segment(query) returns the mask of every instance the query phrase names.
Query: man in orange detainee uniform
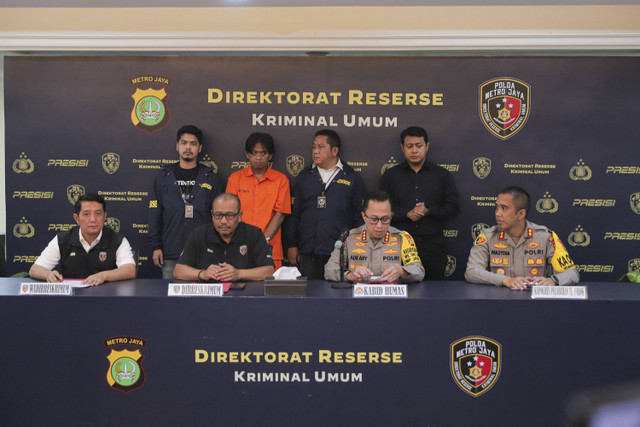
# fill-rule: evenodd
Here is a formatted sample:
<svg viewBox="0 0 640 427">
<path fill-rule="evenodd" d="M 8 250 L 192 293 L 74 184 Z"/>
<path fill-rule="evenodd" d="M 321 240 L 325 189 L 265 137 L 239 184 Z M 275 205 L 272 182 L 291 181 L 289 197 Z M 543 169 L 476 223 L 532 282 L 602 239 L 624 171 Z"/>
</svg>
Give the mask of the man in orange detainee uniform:
<svg viewBox="0 0 640 427">
<path fill-rule="evenodd" d="M 272 248 L 272 257 L 277 270 L 282 266 L 283 256 L 283 250 L 281 234 L 281 227 L 286 215 L 291 214 L 291 204 L 289 180 L 284 174 L 268 167 L 274 153 L 274 140 L 268 133 L 251 133 L 245 144 L 245 153 L 249 162 L 250 166 L 230 175 L 227 185 L 226 192 L 234 194 L 240 198 L 243 209 L 243 222 L 259 227 L 263 232 L 267 241 Z"/>
</svg>

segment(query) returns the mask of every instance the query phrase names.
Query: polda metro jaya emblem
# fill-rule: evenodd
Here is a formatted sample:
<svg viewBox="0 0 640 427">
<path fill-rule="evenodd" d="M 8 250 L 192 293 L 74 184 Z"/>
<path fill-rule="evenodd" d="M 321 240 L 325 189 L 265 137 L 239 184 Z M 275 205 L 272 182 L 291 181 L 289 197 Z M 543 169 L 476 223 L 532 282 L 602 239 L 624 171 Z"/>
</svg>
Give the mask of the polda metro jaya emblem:
<svg viewBox="0 0 640 427">
<path fill-rule="evenodd" d="M 454 380 L 461 389 L 470 395 L 476 397 L 488 391 L 496 382 L 499 376 L 501 369 L 501 345 L 496 341 L 485 337 L 477 336 L 470 336 L 461 339 L 451 344 L 450 349 L 450 354 L 451 372 Z"/>
<path fill-rule="evenodd" d="M 135 92 L 131 95 L 134 101 L 134 105 L 131 114 L 131 120 L 134 126 L 147 131 L 150 134 L 165 127 L 169 123 L 170 115 L 167 103 L 169 96 L 166 92 L 165 87 L 158 89 L 154 88 L 158 86 L 170 86 L 172 80 L 167 77 L 155 75 L 142 75 L 129 78 L 131 86 L 136 86 Z M 144 89 L 138 86 L 145 86 Z"/>
<path fill-rule="evenodd" d="M 107 357 L 110 364 L 107 373 L 106 378 L 109 385 L 113 388 L 121 391 L 126 394 L 141 387 L 145 381 L 145 373 L 141 363 L 144 357 L 141 353 L 140 349 L 146 347 L 146 340 L 137 337 L 127 336 L 120 336 L 109 338 L 104 340 L 105 347 L 112 349 Z M 134 351 L 130 347 L 137 347 Z M 115 349 L 119 347 L 124 347 L 121 349 Z"/>
<path fill-rule="evenodd" d="M 480 118 L 487 129 L 498 138 L 505 140 L 511 137 L 521 130 L 525 124 L 529 116 L 530 106 L 531 89 L 530 85 L 521 80 L 505 77 L 490 80 L 481 85 L 479 89 L 479 96 Z"/>
</svg>

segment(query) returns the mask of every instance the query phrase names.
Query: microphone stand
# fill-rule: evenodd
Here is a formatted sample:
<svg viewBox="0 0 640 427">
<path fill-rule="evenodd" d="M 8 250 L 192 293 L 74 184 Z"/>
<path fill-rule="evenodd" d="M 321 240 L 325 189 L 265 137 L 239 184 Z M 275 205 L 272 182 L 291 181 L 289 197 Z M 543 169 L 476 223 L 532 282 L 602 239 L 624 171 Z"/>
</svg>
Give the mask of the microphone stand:
<svg viewBox="0 0 640 427">
<path fill-rule="evenodd" d="M 331 284 L 332 288 L 340 289 L 344 289 L 351 288 L 352 284 L 348 282 L 345 282 L 345 277 L 344 279 L 346 267 L 345 257 L 346 243 L 346 238 L 342 243 L 340 250 L 340 257 L 339 261 L 340 269 L 340 282 Z"/>
</svg>

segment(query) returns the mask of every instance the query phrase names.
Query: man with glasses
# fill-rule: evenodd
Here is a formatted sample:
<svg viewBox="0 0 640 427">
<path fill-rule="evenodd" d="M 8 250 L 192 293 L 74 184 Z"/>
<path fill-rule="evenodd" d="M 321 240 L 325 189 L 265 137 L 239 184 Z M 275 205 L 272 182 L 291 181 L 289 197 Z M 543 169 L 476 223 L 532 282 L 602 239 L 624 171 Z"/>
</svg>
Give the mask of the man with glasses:
<svg viewBox="0 0 640 427">
<path fill-rule="evenodd" d="M 389 195 L 385 192 L 380 190 L 369 194 L 365 197 L 362 215 L 365 225 L 351 230 L 346 240 L 344 247 L 334 249 L 328 262 L 325 267 L 325 279 L 333 281 L 340 281 L 342 270 L 344 280 L 350 282 L 364 282 L 375 281 L 385 283 L 408 282 L 418 282 L 424 278 L 425 272 L 412 237 L 408 233 L 389 226 L 393 216 Z M 340 266 L 340 251 L 344 251 L 344 258 L 347 265 Z"/>
<path fill-rule="evenodd" d="M 222 190 L 219 179 L 211 168 L 197 163 L 198 156 L 202 149 L 202 131 L 195 126 L 187 125 L 180 128 L 177 133 L 176 150 L 179 156 L 179 162 L 167 165 L 161 170 L 155 179 L 152 198 L 149 204 L 149 224 L 148 237 L 151 248 L 154 265 L 162 269 L 162 278 L 173 279 L 173 270 L 183 248 L 188 235 L 197 226 L 210 223 L 211 219 L 210 209 L 213 200 Z"/>
<path fill-rule="evenodd" d="M 214 200 L 212 207 L 212 222 L 195 228 L 188 238 L 183 251 L 176 265 L 174 272 L 174 279 L 189 281 L 207 281 L 226 282 L 242 280 L 257 281 L 273 274 L 274 270 L 274 264 L 265 237 L 261 230 L 257 227 L 241 222 L 242 216 L 240 199 L 236 195 L 228 193 L 223 193 Z"/>
<path fill-rule="evenodd" d="M 291 202 L 289 181 L 285 174 L 272 169 L 269 165 L 274 153 L 274 139 L 267 133 L 254 132 L 247 139 L 245 145 L 245 153 L 250 165 L 245 168 L 230 175 L 227 185 L 226 192 L 238 195 L 244 210 L 243 222 L 259 227 L 263 232 L 267 241 L 272 248 L 272 255 L 276 269 L 282 267 L 283 253 L 281 227 L 286 215 L 291 214 Z"/>
</svg>

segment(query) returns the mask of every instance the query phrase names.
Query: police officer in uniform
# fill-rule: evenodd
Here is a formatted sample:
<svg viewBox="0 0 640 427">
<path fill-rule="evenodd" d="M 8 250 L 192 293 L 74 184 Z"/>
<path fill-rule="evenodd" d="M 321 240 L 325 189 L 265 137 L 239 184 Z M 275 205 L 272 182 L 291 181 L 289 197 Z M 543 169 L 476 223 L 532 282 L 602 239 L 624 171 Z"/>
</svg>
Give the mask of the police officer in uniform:
<svg viewBox="0 0 640 427">
<path fill-rule="evenodd" d="M 346 248 L 335 248 L 325 268 L 325 279 L 333 281 L 340 281 L 342 268 L 344 273 L 343 280 L 351 282 L 366 282 L 377 275 L 376 281 L 387 283 L 402 282 L 406 283 L 420 281 L 424 278 L 425 272 L 412 237 L 405 232 L 389 226 L 393 216 L 389 194 L 379 190 L 365 196 L 362 215 L 365 225 L 351 230 L 346 240 Z M 344 258 L 347 265 L 340 266 L 340 253 L 345 250 Z"/>
<path fill-rule="evenodd" d="M 502 190 L 497 198 L 495 214 L 497 225 L 484 230 L 477 238 L 470 252 L 465 275 L 466 280 L 473 283 L 490 284 L 521 290 L 532 285 L 572 285 L 579 282 L 579 274 L 561 241 L 556 234 L 545 227 L 528 221 L 527 216 L 530 206 L 530 198 L 528 193 L 520 187 L 512 186 Z"/>
</svg>

